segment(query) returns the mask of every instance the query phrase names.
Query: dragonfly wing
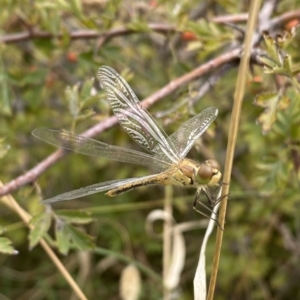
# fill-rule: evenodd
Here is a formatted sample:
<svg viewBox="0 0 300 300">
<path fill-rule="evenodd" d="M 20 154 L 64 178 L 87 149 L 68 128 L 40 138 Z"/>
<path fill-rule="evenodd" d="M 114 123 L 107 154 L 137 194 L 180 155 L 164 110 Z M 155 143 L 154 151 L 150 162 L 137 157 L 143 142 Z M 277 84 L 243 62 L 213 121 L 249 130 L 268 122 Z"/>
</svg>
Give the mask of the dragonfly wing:
<svg viewBox="0 0 300 300">
<path fill-rule="evenodd" d="M 174 146 L 162 128 L 158 124 L 154 118 L 144 109 L 142 107 L 138 99 L 126 81 L 113 69 L 107 66 L 103 66 L 99 68 L 98 75 L 104 89 L 106 90 L 109 103 L 114 113 L 122 126 L 132 139 L 145 149 L 153 154 L 160 153 L 164 153 L 164 159 L 169 162 L 178 162 L 178 155 Z"/>
<path fill-rule="evenodd" d="M 197 139 L 202 135 L 217 116 L 218 112 L 218 109 L 214 107 L 209 107 L 198 114 L 181 125 L 178 130 L 168 137 L 170 138 L 175 147 L 180 159 L 184 159 Z M 157 152 L 154 157 L 165 162 L 166 159 L 165 154 L 161 152 Z M 154 172 L 160 172 L 164 170 L 159 164 L 157 164 L 152 168 Z"/>
<path fill-rule="evenodd" d="M 47 204 L 62 201 L 70 200 L 97 193 L 117 188 L 124 185 L 136 182 L 138 180 L 145 180 L 154 178 L 158 175 L 154 174 L 156 175 L 151 175 L 138 178 L 132 178 L 117 180 L 108 181 L 95 184 L 75 190 L 61 194 L 57 196 L 44 200 L 43 203 Z"/>
<path fill-rule="evenodd" d="M 179 129 L 171 135 L 169 137 L 173 143 L 175 147 L 180 158 L 184 158 L 188 153 L 194 144 L 196 140 L 204 133 L 213 121 L 214 121 L 218 114 L 218 109 L 214 107 L 208 107 L 198 114 L 181 125 Z M 161 156 L 160 159 L 164 159 Z"/>
<path fill-rule="evenodd" d="M 34 136 L 44 141 L 53 145 L 79 153 L 91 156 L 102 157 L 123 162 L 135 164 L 144 165 L 153 168 L 153 166 L 161 167 L 166 169 L 171 165 L 149 154 L 129 149 L 106 144 L 80 135 L 73 134 L 69 132 L 65 131 L 56 130 L 40 128 L 41 129 L 35 129 L 32 133 Z"/>
</svg>

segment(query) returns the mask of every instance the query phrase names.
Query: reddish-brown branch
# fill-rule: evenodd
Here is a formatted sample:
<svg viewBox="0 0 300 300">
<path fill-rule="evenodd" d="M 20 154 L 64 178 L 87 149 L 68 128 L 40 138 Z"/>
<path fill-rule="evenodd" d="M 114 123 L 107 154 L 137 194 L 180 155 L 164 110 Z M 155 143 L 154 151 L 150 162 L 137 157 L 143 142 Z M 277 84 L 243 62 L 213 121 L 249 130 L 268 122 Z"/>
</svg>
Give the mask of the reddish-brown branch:
<svg viewBox="0 0 300 300">
<path fill-rule="evenodd" d="M 300 9 L 297 10 L 288 12 L 287 12 L 279 16 L 272 19 L 269 26 L 272 28 L 276 27 L 280 25 L 282 25 L 287 22 L 294 19 L 298 19 L 300 22 Z"/>
<path fill-rule="evenodd" d="M 82 39 L 92 39 L 99 38 L 106 41 L 117 36 L 122 36 L 140 32 L 125 27 L 121 28 L 113 29 L 104 33 L 94 30 L 81 30 L 70 32 L 69 36 L 71 40 Z M 63 34 L 58 34 L 56 35 L 50 32 L 42 31 L 31 28 L 29 31 L 11 34 L 0 36 L 0 43 L 5 43 L 7 44 L 14 43 L 36 39 L 47 39 L 55 37 L 57 38 L 61 38 Z M 237 15 L 218 16 L 211 18 L 210 21 L 217 23 L 229 23 L 244 22 L 248 19 L 248 14 L 235 14 Z M 290 11 L 272 19 L 270 23 L 270 28 L 286 22 L 292 19 L 296 18 L 300 19 L 300 9 L 295 11 Z M 171 32 L 175 32 L 176 30 L 175 26 L 166 24 L 161 24 L 152 23 L 148 24 L 148 28 L 153 31 L 162 33 Z"/>
<path fill-rule="evenodd" d="M 113 29 L 112 30 L 102 33 L 98 31 L 94 30 L 79 30 L 68 33 L 71 40 L 84 39 L 88 39 L 103 38 L 107 40 L 113 38 L 117 36 L 122 36 L 130 34 L 140 32 L 125 27 L 121 28 Z M 49 32 L 32 29 L 30 31 L 0 36 L 0 43 L 4 43 L 8 44 L 12 43 L 21 42 L 34 39 L 47 39 L 55 37 L 56 38 L 60 38 L 64 35 L 60 34 L 53 34 Z M 153 31 L 162 33 L 171 32 L 175 32 L 175 26 L 171 25 L 163 24 L 157 24 L 148 24 L 148 28 Z"/>
<path fill-rule="evenodd" d="M 214 70 L 222 65 L 239 58 L 241 49 L 238 48 L 209 61 L 190 72 L 172 81 L 162 88 L 142 101 L 142 106 L 146 109 L 161 99 L 172 93 L 181 86 L 209 72 Z M 33 168 L 0 188 L 0 196 L 13 192 L 24 185 L 32 182 L 35 180 L 47 169 L 66 154 L 65 150 L 59 149 L 45 159 Z M 87 137 L 91 137 L 96 135 L 111 127 L 117 123 L 116 117 L 112 116 L 94 126 L 82 134 Z"/>
<path fill-rule="evenodd" d="M 281 15 L 272 19 L 269 24 L 269 30 L 277 26 L 282 25 L 287 22 L 294 19 L 299 19 L 300 21 L 300 9 L 296 10 L 284 13 Z M 246 22 L 248 19 L 248 15 L 249 14 L 245 13 L 244 14 L 226 15 L 222 16 L 222 15 L 214 17 L 213 17 L 209 20 L 216 23 L 233 23 Z"/>
</svg>

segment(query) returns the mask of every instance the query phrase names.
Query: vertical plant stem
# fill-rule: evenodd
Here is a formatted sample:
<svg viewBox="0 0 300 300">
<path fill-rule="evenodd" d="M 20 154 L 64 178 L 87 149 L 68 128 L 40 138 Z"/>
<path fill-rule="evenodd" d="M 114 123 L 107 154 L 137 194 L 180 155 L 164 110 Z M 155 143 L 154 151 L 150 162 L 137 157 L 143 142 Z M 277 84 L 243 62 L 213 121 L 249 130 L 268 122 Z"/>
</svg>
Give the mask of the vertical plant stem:
<svg viewBox="0 0 300 300">
<path fill-rule="evenodd" d="M 233 107 L 231 120 L 229 130 L 228 142 L 224 172 L 224 184 L 222 192 L 222 198 L 220 210 L 219 222 L 222 228 L 224 228 L 228 196 L 234 153 L 237 138 L 242 102 L 244 95 L 246 80 L 252 45 L 252 39 L 259 11 L 261 4 L 261 0 L 252 0 L 250 3 L 249 16 L 245 34 L 244 49 L 239 68 L 237 78 L 236 89 L 234 97 Z M 216 244 L 213 262 L 213 266 L 210 281 L 207 299 L 212 300 L 213 298 L 216 282 L 223 236 L 223 231 L 218 228 L 217 235 Z"/>
<path fill-rule="evenodd" d="M 172 226 L 171 222 L 171 216 L 169 219 L 164 222 L 163 235 L 163 282 L 165 282 L 169 267 L 170 267 L 171 251 L 172 251 L 171 247 Z M 172 203 L 172 198 L 173 190 L 171 185 L 167 185 L 165 188 L 164 212 L 170 216 L 173 214 Z M 171 290 L 167 289 L 164 285 L 164 295 L 163 299 L 165 300 L 169 300 L 171 296 L 170 291 Z"/>
</svg>

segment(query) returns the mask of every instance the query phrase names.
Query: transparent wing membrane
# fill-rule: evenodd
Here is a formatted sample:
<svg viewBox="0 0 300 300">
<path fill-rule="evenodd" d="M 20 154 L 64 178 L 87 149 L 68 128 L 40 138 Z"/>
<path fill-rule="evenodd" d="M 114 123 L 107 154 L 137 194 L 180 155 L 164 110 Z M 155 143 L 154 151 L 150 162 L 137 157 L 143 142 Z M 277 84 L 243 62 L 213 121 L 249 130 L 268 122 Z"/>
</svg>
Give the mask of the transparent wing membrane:
<svg viewBox="0 0 300 300">
<path fill-rule="evenodd" d="M 181 125 L 178 130 L 168 137 L 176 148 L 178 155 L 181 159 L 185 158 L 197 139 L 202 135 L 217 116 L 218 112 L 217 108 L 213 107 L 209 107 L 198 114 Z M 164 153 L 158 151 L 155 156 L 158 159 L 163 161 L 167 159 Z M 161 172 L 165 168 L 160 165 L 155 165 L 151 168 L 156 172 Z"/>
<path fill-rule="evenodd" d="M 50 144 L 69 150 L 86 155 L 91 156 L 102 157 L 127 163 L 136 164 L 147 166 L 152 168 L 155 166 L 165 169 L 171 166 L 170 164 L 152 156 L 146 153 L 136 151 L 129 149 L 106 144 L 83 136 L 70 133 L 71 132 L 39 128 L 41 129 L 35 129 L 32 133 L 34 136 Z"/>
<path fill-rule="evenodd" d="M 178 159 L 178 155 L 174 146 L 162 128 L 158 124 L 154 118 L 145 110 L 143 108 L 137 97 L 128 84 L 115 70 L 107 66 L 103 66 L 99 68 L 98 75 L 103 87 L 107 93 L 107 99 L 114 113 L 122 126 L 132 139 L 142 147 L 152 153 L 164 153 L 165 159 L 175 163 Z"/>
<path fill-rule="evenodd" d="M 97 193 L 114 189 L 124 186 L 126 187 L 127 186 L 135 183 L 138 181 L 145 181 L 149 180 L 150 181 L 157 176 L 155 175 L 148 175 L 150 176 L 146 176 L 138 178 L 132 178 L 117 180 L 108 181 L 94 184 L 92 185 L 75 190 L 61 194 L 57 196 L 44 200 L 43 202 L 48 204 L 51 203 L 62 201 L 70 200 Z M 136 187 L 136 185 L 131 188 L 127 188 L 124 192 L 128 191 Z M 146 184 L 141 184 L 137 186 L 141 186 Z M 158 183 L 154 183 L 152 184 L 156 184 Z"/>
<path fill-rule="evenodd" d="M 217 116 L 218 112 L 218 109 L 214 107 L 210 107 L 205 109 L 197 115 L 187 121 L 180 126 L 180 128 L 169 137 L 172 142 L 176 148 L 178 154 L 179 154 L 180 158 L 184 158 L 188 153 L 194 144 L 197 139 L 204 133 Z"/>
</svg>

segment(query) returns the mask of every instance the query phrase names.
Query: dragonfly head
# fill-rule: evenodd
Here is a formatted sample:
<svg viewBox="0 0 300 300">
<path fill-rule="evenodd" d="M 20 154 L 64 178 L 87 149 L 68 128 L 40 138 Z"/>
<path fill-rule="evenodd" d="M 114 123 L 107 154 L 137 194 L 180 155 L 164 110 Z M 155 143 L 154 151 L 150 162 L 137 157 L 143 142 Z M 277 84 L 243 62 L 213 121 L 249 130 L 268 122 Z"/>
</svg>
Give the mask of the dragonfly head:
<svg viewBox="0 0 300 300">
<path fill-rule="evenodd" d="M 201 184 L 208 185 L 210 186 L 217 185 L 222 175 L 220 171 L 220 167 L 219 163 L 216 160 L 212 159 L 208 159 L 210 160 L 206 160 L 203 164 L 201 164 L 197 172 L 197 181 Z"/>
</svg>

